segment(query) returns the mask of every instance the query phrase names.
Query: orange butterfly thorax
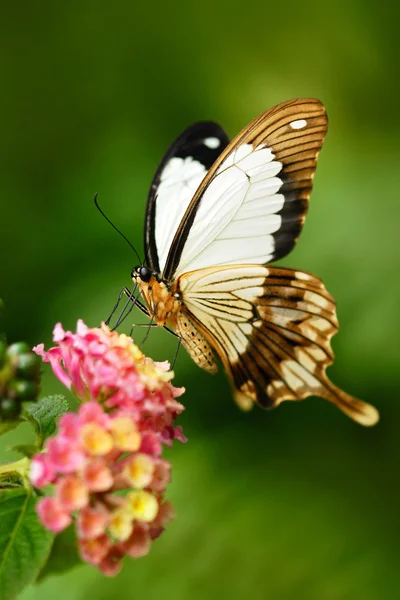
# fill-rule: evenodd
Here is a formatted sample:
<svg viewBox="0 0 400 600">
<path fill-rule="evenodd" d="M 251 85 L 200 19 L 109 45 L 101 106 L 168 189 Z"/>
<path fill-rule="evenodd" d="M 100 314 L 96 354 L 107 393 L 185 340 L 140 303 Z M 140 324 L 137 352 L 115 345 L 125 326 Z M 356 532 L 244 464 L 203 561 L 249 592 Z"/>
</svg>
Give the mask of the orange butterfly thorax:
<svg viewBox="0 0 400 600">
<path fill-rule="evenodd" d="M 147 282 L 142 281 L 140 277 L 134 278 L 145 301 L 149 310 L 150 315 L 159 326 L 163 326 L 167 324 L 175 326 L 177 316 L 181 309 L 181 302 L 167 286 L 164 282 L 159 282 L 154 276 Z"/>
</svg>

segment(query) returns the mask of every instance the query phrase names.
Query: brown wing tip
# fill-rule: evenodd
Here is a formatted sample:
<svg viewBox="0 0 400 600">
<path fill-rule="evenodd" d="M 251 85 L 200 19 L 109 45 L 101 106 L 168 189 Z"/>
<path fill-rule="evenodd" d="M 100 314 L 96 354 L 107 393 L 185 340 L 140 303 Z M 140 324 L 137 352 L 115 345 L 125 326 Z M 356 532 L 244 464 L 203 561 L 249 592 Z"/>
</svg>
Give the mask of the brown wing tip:
<svg viewBox="0 0 400 600">
<path fill-rule="evenodd" d="M 335 404 L 348 416 L 361 425 L 369 427 L 375 425 L 379 420 L 380 416 L 378 410 L 370 404 L 360 400 L 341 390 L 328 381 L 328 385 L 326 385 L 325 390 L 328 390 L 328 394 L 323 394 L 326 398 Z"/>
<path fill-rule="evenodd" d="M 355 421 L 361 425 L 369 427 L 374 425 L 378 422 L 380 418 L 379 411 L 373 406 L 367 403 L 358 400 L 352 397 L 352 405 L 350 409 L 346 410 L 343 406 L 339 405 L 339 407 Z"/>
</svg>

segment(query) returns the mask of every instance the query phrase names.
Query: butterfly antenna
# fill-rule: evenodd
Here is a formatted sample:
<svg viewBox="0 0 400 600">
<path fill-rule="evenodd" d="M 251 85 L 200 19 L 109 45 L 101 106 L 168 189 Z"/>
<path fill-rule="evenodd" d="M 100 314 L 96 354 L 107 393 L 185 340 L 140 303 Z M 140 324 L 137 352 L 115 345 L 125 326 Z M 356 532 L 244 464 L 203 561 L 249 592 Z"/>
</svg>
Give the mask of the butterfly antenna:
<svg viewBox="0 0 400 600">
<path fill-rule="evenodd" d="M 129 240 L 112 222 L 107 216 L 104 212 L 99 205 L 98 200 L 98 193 L 96 193 L 94 197 L 94 202 L 96 206 L 96 207 L 100 213 L 106 220 L 122 237 L 128 244 L 134 252 L 139 260 L 139 264 L 142 265 L 143 263 L 138 253 L 132 244 Z"/>
</svg>

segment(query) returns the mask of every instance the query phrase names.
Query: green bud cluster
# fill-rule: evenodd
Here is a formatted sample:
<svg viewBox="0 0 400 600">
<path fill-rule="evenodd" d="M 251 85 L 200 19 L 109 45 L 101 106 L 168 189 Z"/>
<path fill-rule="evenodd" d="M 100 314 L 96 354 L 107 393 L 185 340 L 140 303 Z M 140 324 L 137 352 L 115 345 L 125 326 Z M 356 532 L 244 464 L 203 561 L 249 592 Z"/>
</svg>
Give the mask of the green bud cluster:
<svg viewBox="0 0 400 600">
<path fill-rule="evenodd" d="M 24 401 L 33 401 L 37 398 L 39 391 L 41 360 L 30 348 L 25 342 L 19 342 L 8 346 L 4 340 L 0 339 L 0 420 L 7 421 L 17 419 L 21 412 L 21 403 Z"/>
</svg>

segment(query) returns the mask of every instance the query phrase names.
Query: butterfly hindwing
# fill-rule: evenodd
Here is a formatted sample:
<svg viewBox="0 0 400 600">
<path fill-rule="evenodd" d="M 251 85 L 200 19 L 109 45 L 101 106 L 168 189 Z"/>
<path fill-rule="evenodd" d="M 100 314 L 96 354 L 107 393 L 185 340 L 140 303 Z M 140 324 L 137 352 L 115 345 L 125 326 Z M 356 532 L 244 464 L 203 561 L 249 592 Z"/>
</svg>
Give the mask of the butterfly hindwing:
<svg viewBox="0 0 400 600">
<path fill-rule="evenodd" d="M 227 145 L 229 140 L 223 129 L 214 122 L 199 122 L 186 129 L 173 143 L 165 155 L 154 176 L 148 198 L 145 221 L 145 249 L 146 263 L 155 273 L 159 273 L 163 270 L 172 239 L 184 213 L 197 188 L 209 169 Z"/>
<path fill-rule="evenodd" d="M 215 266 L 233 264 L 266 264 L 287 254 L 293 247 L 301 230 L 306 214 L 317 160 L 327 129 L 327 118 L 324 106 L 316 99 L 300 99 L 284 103 L 264 113 L 248 125 L 224 150 L 202 180 L 194 194 L 171 243 L 163 274 L 165 280 L 173 280 L 188 271 Z"/>
<path fill-rule="evenodd" d="M 299 400 L 311 395 L 321 396 L 336 404 L 354 419 L 365 425 L 371 425 L 377 421 L 377 411 L 371 406 L 345 393 L 330 382 L 325 372 L 326 368 L 334 361 L 330 341 L 338 328 L 334 301 L 320 280 L 307 273 L 287 269 L 253 265 L 244 265 L 204 269 L 187 273 L 179 278 L 179 287 L 188 316 L 199 331 L 219 355 L 235 387 L 235 398 L 242 407 L 249 407 L 255 402 L 266 408 L 273 408 L 285 400 Z"/>
</svg>

